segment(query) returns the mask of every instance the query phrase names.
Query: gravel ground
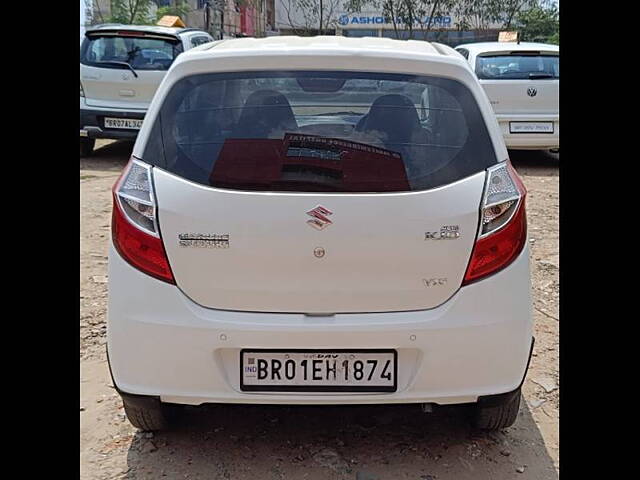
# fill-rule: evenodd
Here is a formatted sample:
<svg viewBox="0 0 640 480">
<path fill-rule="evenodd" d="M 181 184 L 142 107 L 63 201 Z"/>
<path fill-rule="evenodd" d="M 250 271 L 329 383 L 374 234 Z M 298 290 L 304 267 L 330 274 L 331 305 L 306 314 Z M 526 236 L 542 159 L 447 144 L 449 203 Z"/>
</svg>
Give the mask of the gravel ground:
<svg viewBox="0 0 640 480">
<path fill-rule="evenodd" d="M 111 384 L 105 354 L 105 317 L 107 294 L 107 258 L 111 205 L 111 188 L 128 158 L 133 144 L 126 142 L 97 141 L 95 157 L 80 160 L 81 225 L 80 316 L 81 349 L 80 448 L 81 479 L 340 479 L 371 480 L 558 479 L 558 328 L 559 273 L 558 230 L 558 158 L 539 152 L 512 152 L 511 159 L 528 187 L 528 214 L 531 244 L 536 346 L 524 388 L 524 400 L 515 426 L 493 434 L 473 432 L 463 418 L 464 410 L 459 407 L 444 408 L 430 415 L 424 414 L 415 406 L 302 407 L 214 406 L 187 409 L 186 418 L 178 430 L 160 434 L 140 433 L 127 422 L 119 399 Z"/>
</svg>

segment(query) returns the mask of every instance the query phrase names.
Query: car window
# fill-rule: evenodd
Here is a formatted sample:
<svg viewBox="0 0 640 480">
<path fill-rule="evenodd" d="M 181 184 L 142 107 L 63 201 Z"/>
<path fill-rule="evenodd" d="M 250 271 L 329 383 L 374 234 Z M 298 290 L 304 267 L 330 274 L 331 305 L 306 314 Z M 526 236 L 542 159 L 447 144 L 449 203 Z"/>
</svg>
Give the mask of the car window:
<svg viewBox="0 0 640 480">
<path fill-rule="evenodd" d="M 220 188 L 273 191 L 383 192 L 426 189 L 452 182 L 483 170 L 497 161 L 483 117 L 473 96 L 463 84 L 451 79 L 407 75 L 352 72 L 297 72 L 255 72 L 204 74 L 187 77 L 177 82 L 167 95 L 156 122 L 161 124 L 162 138 L 149 138 L 143 159 L 192 181 Z M 157 153 L 159 140 L 163 145 L 163 159 Z"/>
<path fill-rule="evenodd" d="M 559 79 L 559 55 L 552 55 L 535 53 L 531 54 L 513 53 L 515 54 L 495 54 L 478 56 L 476 60 L 476 73 L 479 79 Z"/>
<path fill-rule="evenodd" d="M 117 34 L 93 35 L 86 37 L 82 45 L 80 62 L 86 65 L 97 66 L 104 68 L 128 68 L 124 65 L 108 64 L 108 62 L 128 62 L 135 70 L 168 70 L 177 55 L 184 50 L 180 41 L 169 39 L 136 37 L 131 35 L 121 36 Z"/>
<path fill-rule="evenodd" d="M 208 42 L 212 41 L 212 39 L 206 36 L 195 36 L 191 38 L 191 43 L 192 47 L 195 47 Z"/>
</svg>

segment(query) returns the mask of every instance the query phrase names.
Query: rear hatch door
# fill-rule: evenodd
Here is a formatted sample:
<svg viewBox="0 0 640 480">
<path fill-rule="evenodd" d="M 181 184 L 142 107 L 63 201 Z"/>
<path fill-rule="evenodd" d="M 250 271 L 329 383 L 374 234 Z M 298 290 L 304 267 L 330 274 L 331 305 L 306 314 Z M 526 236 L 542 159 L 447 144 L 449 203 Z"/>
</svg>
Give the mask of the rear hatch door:
<svg viewBox="0 0 640 480">
<path fill-rule="evenodd" d="M 177 285 L 192 300 L 205 307 L 249 311 L 321 313 L 403 311 L 434 308 L 446 301 L 460 288 L 476 237 L 486 168 L 496 163 L 496 155 L 485 121 L 471 90 L 448 78 L 366 72 L 296 71 L 203 73 L 178 80 L 164 100 L 156 126 L 163 134 L 151 136 L 141 159 L 152 164 L 162 150 L 163 154 L 153 170 L 160 231 Z"/>
<path fill-rule="evenodd" d="M 335 195 L 241 192 L 204 187 L 155 168 L 154 178 L 159 208 L 160 227 L 169 259 L 178 287 L 195 302 L 207 307 L 236 310 L 319 313 L 397 311 L 433 308 L 445 302 L 460 287 L 474 243 L 478 222 L 478 211 L 484 183 L 484 172 L 447 186 L 428 191 L 390 194 L 359 194 Z"/>
<path fill-rule="evenodd" d="M 559 59 L 557 52 L 549 53 L 535 51 L 529 52 L 516 51 L 512 52 L 497 52 L 476 56 L 476 73 L 489 99 L 496 114 L 534 114 L 557 115 L 559 102 Z"/>
<path fill-rule="evenodd" d="M 147 108 L 165 74 L 175 58 L 182 50 L 182 42 L 173 36 L 155 35 L 137 31 L 116 30 L 104 32 L 88 32 L 81 48 L 80 80 L 83 86 L 87 105 L 95 107 L 145 109 Z"/>
</svg>

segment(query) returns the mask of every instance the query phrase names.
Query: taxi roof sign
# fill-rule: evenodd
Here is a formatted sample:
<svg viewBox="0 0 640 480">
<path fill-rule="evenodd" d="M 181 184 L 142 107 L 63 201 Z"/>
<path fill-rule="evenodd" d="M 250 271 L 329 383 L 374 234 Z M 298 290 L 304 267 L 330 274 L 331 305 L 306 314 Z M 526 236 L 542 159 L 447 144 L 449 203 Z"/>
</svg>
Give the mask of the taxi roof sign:
<svg viewBox="0 0 640 480">
<path fill-rule="evenodd" d="M 517 42 L 518 40 L 518 32 L 516 31 L 500 31 L 499 34 L 498 38 L 498 42 Z"/>
<path fill-rule="evenodd" d="M 182 28 L 186 27 L 185 23 L 181 20 L 179 16 L 164 15 L 157 23 L 158 26 L 171 27 L 178 27 Z"/>
</svg>

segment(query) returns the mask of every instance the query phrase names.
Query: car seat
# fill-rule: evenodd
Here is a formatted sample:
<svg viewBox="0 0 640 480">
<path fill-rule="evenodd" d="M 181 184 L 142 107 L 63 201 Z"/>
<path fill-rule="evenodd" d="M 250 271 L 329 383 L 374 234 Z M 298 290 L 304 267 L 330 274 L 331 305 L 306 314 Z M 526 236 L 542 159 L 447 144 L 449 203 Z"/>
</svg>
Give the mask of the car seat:
<svg viewBox="0 0 640 480">
<path fill-rule="evenodd" d="M 377 98 L 372 104 L 369 111 L 357 124 L 355 130 L 378 138 L 390 149 L 396 151 L 404 145 L 409 144 L 425 144 L 428 140 L 428 133 L 421 126 L 417 111 L 412 101 L 407 96 L 396 94 L 388 94 Z"/>
<path fill-rule="evenodd" d="M 372 104 L 369 111 L 357 124 L 355 130 L 365 135 L 379 139 L 382 143 L 384 148 L 401 154 L 409 178 L 417 174 L 426 167 L 425 153 L 429 142 L 429 134 L 421 125 L 417 111 L 412 101 L 407 96 L 396 94 L 388 94 L 377 98 Z"/>
<path fill-rule="evenodd" d="M 246 100 L 231 138 L 278 138 L 286 132 L 296 131 L 298 127 L 296 120 L 289 102 L 284 95 L 274 90 L 258 90 L 249 95 Z"/>
</svg>

